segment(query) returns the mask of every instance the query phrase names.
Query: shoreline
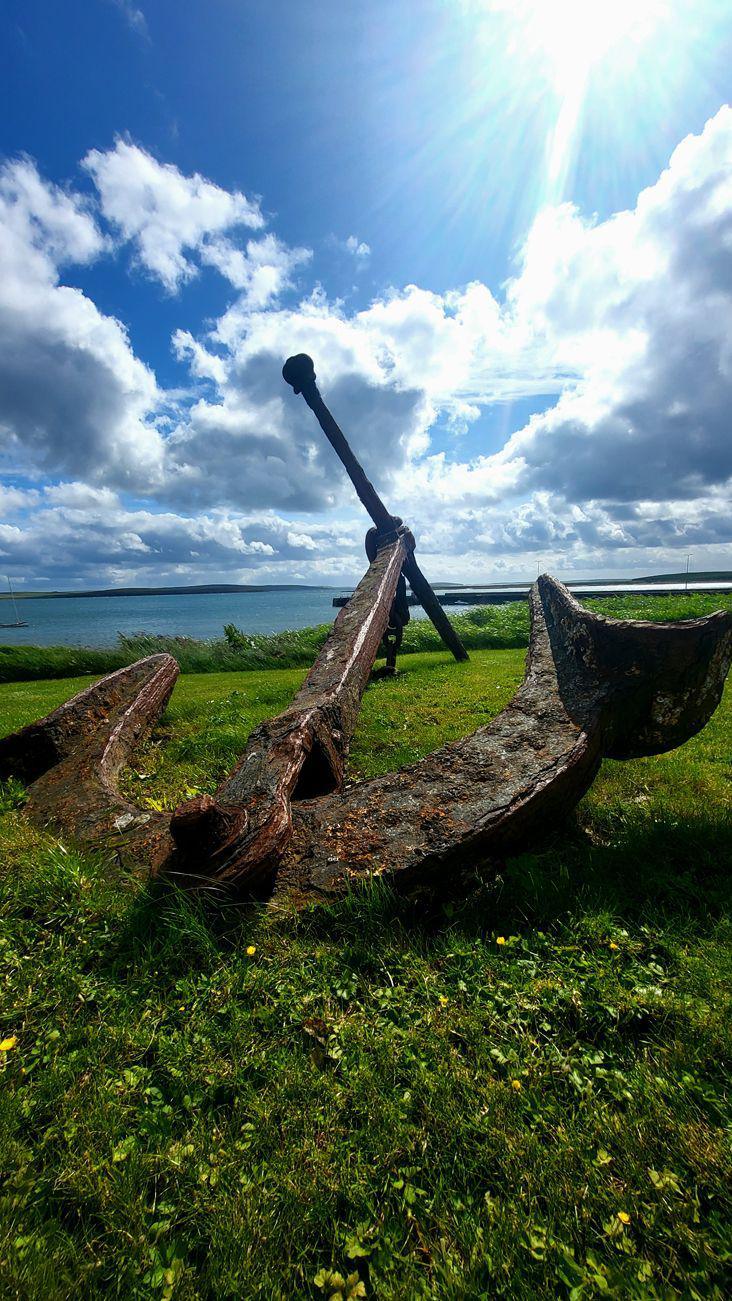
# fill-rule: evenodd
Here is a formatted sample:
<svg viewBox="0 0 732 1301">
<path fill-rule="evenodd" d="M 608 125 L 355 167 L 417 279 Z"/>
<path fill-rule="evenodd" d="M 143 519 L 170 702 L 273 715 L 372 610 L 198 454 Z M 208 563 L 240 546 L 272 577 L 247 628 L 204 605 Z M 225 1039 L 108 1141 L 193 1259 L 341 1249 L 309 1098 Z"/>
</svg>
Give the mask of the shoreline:
<svg viewBox="0 0 732 1301">
<path fill-rule="evenodd" d="M 41 645 L 0 639 L 0 682 L 92 675 L 101 675 L 155 653 L 170 653 L 176 658 L 183 673 L 237 672 L 252 669 L 309 668 L 332 627 L 332 619 L 320 624 L 268 633 L 247 632 L 230 623 L 216 636 L 207 639 L 190 636 L 139 633 L 119 636 L 115 643 L 102 648 L 74 643 Z M 526 599 L 498 605 L 479 605 L 450 616 L 468 651 L 482 649 L 511 649 L 527 647 L 529 636 L 529 607 Z M 633 590 L 591 602 L 602 614 L 614 618 L 669 621 L 701 616 L 720 608 L 732 609 L 732 592 L 719 598 L 711 594 L 678 593 L 648 596 Z M 406 627 L 401 655 L 425 652 L 447 653 L 428 619 L 412 619 Z"/>
</svg>

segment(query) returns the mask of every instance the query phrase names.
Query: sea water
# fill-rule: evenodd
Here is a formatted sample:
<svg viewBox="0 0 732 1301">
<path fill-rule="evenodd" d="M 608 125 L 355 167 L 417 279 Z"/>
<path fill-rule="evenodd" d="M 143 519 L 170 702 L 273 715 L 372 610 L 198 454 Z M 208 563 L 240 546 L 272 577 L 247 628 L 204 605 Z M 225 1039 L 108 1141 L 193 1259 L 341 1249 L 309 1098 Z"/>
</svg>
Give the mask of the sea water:
<svg viewBox="0 0 732 1301">
<path fill-rule="evenodd" d="M 222 637 L 225 624 L 232 623 L 248 634 L 262 634 L 332 623 L 338 612 L 333 606 L 334 597 L 351 594 L 351 588 L 324 587 L 237 593 L 130 596 L 27 598 L 17 601 L 18 616 L 29 626 L 21 628 L 0 628 L 0 645 L 80 645 L 96 647 L 115 646 L 119 633 L 130 635 L 140 632 L 205 640 Z M 620 583 L 593 583 L 597 592 L 641 594 L 649 589 Z M 732 590 L 731 583 L 695 581 L 688 589 L 695 592 Z M 9 622 L 15 617 L 11 600 L 1 600 L 0 623 Z M 658 591 L 665 593 L 683 592 L 685 583 L 657 584 Z M 473 605 L 469 600 L 448 607 L 447 614 L 459 614 Z M 508 595 L 508 599 L 525 599 L 525 590 L 517 588 Z M 411 618 L 425 618 L 420 606 L 411 606 Z M 574 592 L 583 601 L 582 589 L 575 585 Z"/>
<path fill-rule="evenodd" d="M 222 637 L 225 624 L 232 623 L 249 634 L 263 634 L 332 622 L 338 611 L 332 605 L 333 598 L 351 589 L 305 588 L 296 590 L 211 594 L 180 594 L 140 596 L 25 598 L 17 602 L 19 617 L 29 626 L 22 628 L 0 628 L 0 645 L 76 645 L 108 647 L 116 644 L 119 633 L 130 634 L 140 632 L 206 639 Z M 10 600 L 0 602 L 0 622 L 10 622 L 15 616 Z"/>
</svg>

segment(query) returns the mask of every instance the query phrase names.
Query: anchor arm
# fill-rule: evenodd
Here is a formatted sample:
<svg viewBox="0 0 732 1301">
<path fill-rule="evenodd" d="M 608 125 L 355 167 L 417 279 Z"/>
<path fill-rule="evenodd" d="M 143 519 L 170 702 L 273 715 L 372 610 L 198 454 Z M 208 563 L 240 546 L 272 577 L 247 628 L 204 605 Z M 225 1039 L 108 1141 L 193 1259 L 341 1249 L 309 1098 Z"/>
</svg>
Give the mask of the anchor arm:
<svg viewBox="0 0 732 1301">
<path fill-rule="evenodd" d="M 454 890 L 466 869 L 527 849 L 548 826 L 573 808 L 591 784 L 603 756 L 625 758 L 671 750 L 702 729 L 719 703 L 732 656 L 732 613 L 722 612 L 676 625 L 611 620 L 582 609 L 561 584 L 543 575 L 530 591 L 532 630 L 524 681 L 505 709 L 488 725 L 394 774 L 353 785 L 323 800 L 303 803 L 296 812 L 293 836 L 277 877 L 277 891 L 299 898 L 341 894 L 358 881 L 379 875 L 404 888 L 432 886 L 444 893 Z"/>
<path fill-rule="evenodd" d="M 30 785 L 25 812 L 35 824 L 50 827 L 101 848 L 112 848 L 129 860 L 154 866 L 165 858 L 171 847 L 169 815 L 141 810 L 123 798 L 115 785 L 120 771 L 152 729 L 165 708 L 179 674 L 178 663 L 168 654 L 157 654 L 112 673 L 76 695 L 45 718 L 0 740 L 0 780 L 15 775 Z"/>
</svg>

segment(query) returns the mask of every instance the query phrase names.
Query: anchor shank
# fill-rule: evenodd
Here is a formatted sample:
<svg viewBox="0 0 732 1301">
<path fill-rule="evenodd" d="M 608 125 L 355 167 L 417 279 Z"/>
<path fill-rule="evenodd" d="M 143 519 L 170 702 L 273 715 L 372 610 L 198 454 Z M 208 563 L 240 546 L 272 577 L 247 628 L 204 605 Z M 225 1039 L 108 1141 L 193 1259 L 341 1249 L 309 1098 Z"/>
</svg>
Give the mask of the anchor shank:
<svg viewBox="0 0 732 1301">
<path fill-rule="evenodd" d="M 308 676 L 286 711 L 256 727 L 238 764 L 213 795 L 200 795 L 175 809 L 170 828 L 176 848 L 161 871 L 189 884 L 223 884 L 250 888 L 270 878 L 292 833 L 292 803 L 329 794 L 342 787 L 349 744 L 357 721 L 361 699 L 388 622 L 400 573 L 414 540 L 403 526 L 385 539 L 350 602 L 341 611 Z"/>
</svg>

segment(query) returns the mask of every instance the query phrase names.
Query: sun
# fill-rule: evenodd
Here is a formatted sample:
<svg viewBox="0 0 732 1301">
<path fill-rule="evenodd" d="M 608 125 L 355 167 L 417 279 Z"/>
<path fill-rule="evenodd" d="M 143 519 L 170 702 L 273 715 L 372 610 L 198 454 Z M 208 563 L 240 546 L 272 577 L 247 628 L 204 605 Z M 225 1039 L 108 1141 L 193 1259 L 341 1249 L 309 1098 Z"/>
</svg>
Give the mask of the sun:
<svg viewBox="0 0 732 1301">
<path fill-rule="evenodd" d="M 610 56 L 622 58 L 628 51 L 646 43 L 667 14 L 670 6 L 662 0 L 513 0 L 510 6 L 513 21 L 534 53 L 544 60 L 558 90 L 566 93 L 579 79 L 584 81 L 598 62 Z"/>
<path fill-rule="evenodd" d="M 473 11 L 482 15 L 482 22 L 490 24 L 497 17 L 508 34 L 508 48 L 531 81 L 544 84 L 556 105 L 552 127 L 546 138 L 544 179 L 538 187 L 538 205 L 560 202 L 565 196 L 568 177 L 580 134 L 583 109 L 594 74 L 602 68 L 605 84 L 613 87 L 614 104 L 608 106 L 613 113 L 626 102 L 626 88 L 643 56 L 651 49 L 654 35 L 671 15 L 676 0 L 479 0 Z"/>
</svg>

